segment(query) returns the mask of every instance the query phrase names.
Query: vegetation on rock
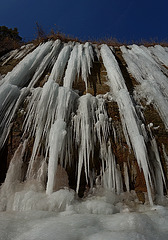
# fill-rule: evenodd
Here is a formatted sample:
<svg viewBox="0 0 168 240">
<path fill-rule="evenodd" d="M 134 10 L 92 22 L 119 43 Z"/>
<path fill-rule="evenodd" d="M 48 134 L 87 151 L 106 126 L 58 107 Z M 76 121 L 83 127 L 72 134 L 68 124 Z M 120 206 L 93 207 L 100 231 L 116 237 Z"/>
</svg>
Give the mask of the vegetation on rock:
<svg viewBox="0 0 168 240">
<path fill-rule="evenodd" d="M 17 28 L 15 27 L 14 29 L 6 27 L 7 26 L 0 26 L 0 56 L 1 56 L 9 51 L 17 48 L 21 46 L 22 41 L 22 37 L 19 36 L 19 33 Z"/>
</svg>

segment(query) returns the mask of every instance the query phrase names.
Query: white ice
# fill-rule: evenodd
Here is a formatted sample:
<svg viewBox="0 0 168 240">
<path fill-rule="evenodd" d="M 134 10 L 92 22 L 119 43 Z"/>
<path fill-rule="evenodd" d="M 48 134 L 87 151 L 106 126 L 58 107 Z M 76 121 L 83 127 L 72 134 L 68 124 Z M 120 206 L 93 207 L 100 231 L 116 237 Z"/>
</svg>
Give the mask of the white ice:
<svg viewBox="0 0 168 240">
<path fill-rule="evenodd" d="M 71 53 L 70 58 L 68 62 L 67 68 L 65 73 L 64 82 L 64 87 L 72 88 L 73 80 L 74 82 L 77 74 L 77 70 L 78 54 L 78 44 L 76 44 L 73 49 Z"/>
<path fill-rule="evenodd" d="M 62 44 L 60 40 L 56 40 L 52 45 L 52 47 L 51 51 L 49 51 L 47 55 L 42 59 L 39 66 L 38 65 L 34 75 L 29 84 L 28 87 L 34 87 L 37 82 L 43 74 L 45 71 L 47 67 L 52 67 L 58 56 L 61 48 L 62 46 Z"/>
<path fill-rule="evenodd" d="M 48 158 L 48 175 L 47 188 L 46 190 L 47 194 L 51 194 L 53 192 L 56 179 L 55 176 L 58 164 L 58 159 L 60 159 L 60 163 L 66 166 L 67 162 L 72 160 L 66 154 L 65 149 L 67 146 L 71 146 L 71 133 L 67 134 L 65 141 L 64 140 L 67 131 L 66 126 L 70 119 L 71 114 L 75 106 L 74 103 L 78 96 L 75 92 L 65 87 L 61 87 L 55 82 L 50 77 L 43 87 L 35 89 L 32 93 L 28 107 L 28 111 L 26 116 L 24 128 L 24 135 L 35 138 L 31 157 L 28 168 L 27 175 L 27 179 L 32 179 L 36 178 L 35 173 L 37 162 L 37 158 L 40 152 L 44 157 L 44 164 Z"/>
<path fill-rule="evenodd" d="M 144 47 L 139 47 L 135 45 L 131 45 L 128 50 L 125 46 L 121 46 L 122 53 L 125 60 L 128 66 L 128 70 L 140 85 L 137 89 L 141 97 L 143 97 L 147 98 L 148 102 L 149 103 L 153 103 L 156 109 L 159 113 L 164 123 L 166 128 L 168 128 L 168 84 L 167 77 L 162 71 L 161 65 L 159 65 L 151 55 L 149 50 L 143 46 Z"/>
<path fill-rule="evenodd" d="M 64 86 L 70 88 L 72 88 L 73 83 L 79 75 L 81 73 L 82 78 L 85 83 L 86 88 L 87 90 L 87 80 L 88 76 L 90 73 L 90 69 L 92 66 L 92 62 L 94 59 L 93 53 L 93 49 L 91 45 L 87 41 L 84 45 L 82 44 L 76 43 L 72 50 L 65 74 L 64 81 Z"/>
<path fill-rule="evenodd" d="M 168 66 L 168 52 L 166 50 L 166 48 L 165 48 L 160 45 L 155 45 L 154 47 L 150 47 L 148 48 L 151 53 L 156 59 L 160 61 L 160 63 L 161 63 L 166 66 Z"/>
<path fill-rule="evenodd" d="M 65 45 L 61 51 L 52 69 L 51 73 L 49 77 L 49 79 L 52 79 L 58 83 L 60 83 L 62 79 L 65 69 L 65 67 L 68 61 L 71 51 L 71 46 L 69 45 Z"/>
<path fill-rule="evenodd" d="M 55 179 L 55 174 L 57 169 L 58 163 L 58 159 L 60 152 L 61 152 L 64 139 L 67 132 L 66 131 L 66 123 L 62 120 L 64 119 L 57 119 L 53 125 L 51 126 L 49 140 L 49 149 L 50 147 L 49 154 L 48 173 L 48 178 L 46 192 L 47 194 L 51 194 L 52 193 L 54 189 Z"/>
<path fill-rule="evenodd" d="M 3 84 L 0 88 L 0 150 L 8 136 L 9 130 L 10 132 L 11 121 L 13 118 L 19 106 L 27 95 L 28 94 L 28 90 L 25 88 L 24 88 L 21 90 L 19 90 L 17 86 L 9 84 Z"/>
<path fill-rule="evenodd" d="M 94 148 L 98 140 L 100 144 L 100 157 L 102 161 L 102 172 L 101 181 L 104 187 L 106 187 L 115 191 L 120 192 L 119 188 L 116 183 L 117 181 L 117 171 L 115 166 L 115 160 L 116 159 L 112 158 L 111 146 L 108 148 L 107 141 L 109 134 L 109 122 L 107 113 L 105 109 L 105 100 L 100 96 L 95 97 L 90 94 L 86 94 L 79 98 L 78 102 L 78 106 L 77 113 L 73 118 L 73 122 L 75 138 L 75 142 L 79 149 L 78 162 L 77 187 L 76 191 L 78 192 L 80 181 L 82 168 L 83 166 L 85 170 L 86 182 L 91 181 L 90 168 L 90 163 L 93 157 Z M 104 162 L 106 162 L 106 167 L 104 167 Z"/>
<path fill-rule="evenodd" d="M 52 44 L 52 43 L 50 40 L 49 42 L 39 45 L 34 51 L 30 53 L 21 61 L 20 61 L 18 65 L 16 65 L 14 69 L 5 76 L 4 81 L 13 85 L 15 85 L 19 87 L 24 87 L 30 79 L 46 54 L 50 51 Z"/>
<path fill-rule="evenodd" d="M 101 50 L 101 54 L 107 73 L 111 90 L 116 101 L 118 105 L 121 119 L 126 140 L 128 145 L 132 147 L 140 169 L 142 168 L 144 173 L 145 178 L 150 202 L 152 205 L 151 186 L 151 178 L 149 168 L 148 158 L 147 151 L 145 143 L 140 127 L 140 121 L 137 116 L 136 111 L 132 102 L 123 77 L 121 71 L 115 58 L 110 48 L 106 45 L 102 45 Z"/>
</svg>

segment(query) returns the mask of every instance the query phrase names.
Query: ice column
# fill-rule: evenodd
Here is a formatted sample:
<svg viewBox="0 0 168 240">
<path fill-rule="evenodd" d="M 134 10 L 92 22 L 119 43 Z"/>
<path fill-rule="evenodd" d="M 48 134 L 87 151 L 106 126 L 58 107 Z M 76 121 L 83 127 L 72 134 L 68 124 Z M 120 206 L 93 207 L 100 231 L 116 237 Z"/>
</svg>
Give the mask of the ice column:
<svg viewBox="0 0 168 240">
<path fill-rule="evenodd" d="M 58 83 L 60 83 L 60 82 L 62 79 L 64 73 L 65 67 L 67 63 L 70 56 L 71 50 L 71 46 L 69 45 L 65 45 L 61 51 L 52 69 L 51 73 L 49 77 L 49 79 L 52 79 Z"/>
<path fill-rule="evenodd" d="M 64 82 L 64 87 L 72 88 L 73 81 L 75 80 L 77 74 L 77 70 L 78 54 L 78 44 L 76 44 L 73 49 L 71 53 L 70 58 L 68 62 L 67 68 L 65 73 Z"/>
<path fill-rule="evenodd" d="M 93 128 L 95 121 L 95 113 L 94 113 L 96 105 L 96 100 L 92 95 L 88 94 L 85 95 L 79 98 L 79 107 L 78 105 L 77 115 L 75 115 L 73 121 L 74 121 L 75 139 L 78 146 L 79 144 L 79 153 L 77 183 L 77 187 L 76 191 L 78 192 L 79 188 L 82 167 L 84 164 L 86 179 L 88 182 L 89 169 L 89 165 L 90 155 L 93 150 L 94 146 L 94 135 Z"/>
<path fill-rule="evenodd" d="M 107 113 L 104 107 L 104 99 L 100 97 L 95 97 L 90 94 L 86 94 L 79 98 L 78 105 L 77 114 L 73 116 L 74 135 L 76 144 L 79 150 L 78 164 L 77 183 L 77 188 L 76 190 L 78 193 L 80 181 L 82 168 L 84 166 L 86 180 L 87 184 L 90 177 L 90 162 L 93 157 L 95 143 L 96 145 L 97 141 L 100 145 L 101 151 L 100 158 L 102 158 L 102 162 L 107 161 L 108 157 L 107 141 L 109 134 L 109 125 Z M 103 172 L 106 170 L 104 168 Z"/>
<path fill-rule="evenodd" d="M 49 154 L 48 173 L 48 179 L 46 191 L 47 194 L 51 194 L 53 191 L 55 180 L 55 176 L 58 164 L 58 158 L 60 153 L 62 149 L 62 145 L 66 134 L 66 123 L 61 119 L 59 119 L 55 121 L 55 122 L 52 126 L 50 131 L 49 142 L 49 149 L 50 147 Z"/>
<path fill-rule="evenodd" d="M 117 62 L 112 52 L 108 46 L 106 45 L 102 45 L 101 50 L 101 54 L 107 73 L 111 90 L 119 107 L 120 114 L 122 122 L 124 133 L 128 144 L 129 146 L 131 142 L 131 145 L 134 151 L 139 167 L 143 169 L 143 171 L 145 178 L 150 204 L 153 204 L 150 185 L 152 185 L 151 182 L 151 178 L 149 170 L 149 166 L 147 152 L 145 142 L 139 126 L 138 117 L 135 110 L 134 106 L 132 102 L 124 81 L 122 74 L 120 70 Z"/>
</svg>

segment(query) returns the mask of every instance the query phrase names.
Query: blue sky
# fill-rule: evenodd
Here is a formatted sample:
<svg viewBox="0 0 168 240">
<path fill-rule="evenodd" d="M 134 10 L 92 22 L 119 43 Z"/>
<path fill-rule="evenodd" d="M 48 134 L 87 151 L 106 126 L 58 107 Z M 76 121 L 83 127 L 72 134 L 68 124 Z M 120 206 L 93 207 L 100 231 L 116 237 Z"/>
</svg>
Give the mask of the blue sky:
<svg viewBox="0 0 168 240">
<path fill-rule="evenodd" d="M 163 40 L 168 39 L 168 26 L 167 22 L 168 16 L 168 0 L 162 0 L 158 1 L 154 0 L 140 0 L 142 1 L 131 0 L 68 0 L 0 0 L 0 26 L 4 25 L 10 27 L 10 28 L 17 27 L 21 36 L 26 40 L 31 40 L 35 35 L 35 23 L 38 22 L 46 32 L 57 25 L 59 30 L 65 33 L 84 40 L 89 39 L 100 39 L 111 36 L 121 41 L 138 41 L 142 39 L 148 40 L 153 39 Z"/>
</svg>

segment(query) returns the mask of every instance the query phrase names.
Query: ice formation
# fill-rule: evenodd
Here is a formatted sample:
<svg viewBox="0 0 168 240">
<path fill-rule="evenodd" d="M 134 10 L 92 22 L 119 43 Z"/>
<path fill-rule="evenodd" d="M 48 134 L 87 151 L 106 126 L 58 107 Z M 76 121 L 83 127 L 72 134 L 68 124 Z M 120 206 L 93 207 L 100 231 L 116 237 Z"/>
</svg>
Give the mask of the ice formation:
<svg viewBox="0 0 168 240">
<path fill-rule="evenodd" d="M 152 104 L 162 119 L 165 133 L 168 126 L 168 85 L 167 76 L 168 54 L 167 49 L 160 46 L 148 47 L 132 45 L 127 47 L 123 46 L 119 49 L 126 64 L 128 72 L 137 81 L 131 94 L 116 55 L 116 49 L 103 45 L 99 46 L 88 43 L 83 44 L 70 42 L 66 43 L 57 40 L 43 43 L 36 47 L 32 44 L 26 45 L 19 49 L 11 52 L 1 58 L 2 67 L 9 63 L 11 59 L 20 60 L 13 70 L 2 77 L 0 81 L 0 150 L 4 149 L 10 141 L 10 132 L 18 127 L 16 123 L 19 113 L 24 120 L 19 128 L 15 151 L 9 160 L 10 164 L 0 191 L 0 211 L 38 211 L 39 216 L 37 218 L 40 225 L 40 217 L 48 219 L 44 228 L 50 225 L 53 232 L 54 232 L 51 218 L 56 219 L 57 226 L 65 220 L 64 213 L 68 224 L 72 220 L 76 226 L 82 229 L 74 218 L 78 217 L 82 224 L 86 224 L 82 219 L 84 214 L 92 229 L 88 230 L 86 239 L 113 239 L 118 234 L 111 231 L 111 223 L 115 230 L 124 211 L 125 217 L 117 231 L 131 229 L 132 235 L 128 234 L 124 239 L 137 236 L 137 232 L 144 228 L 143 220 L 157 233 L 157 229 L 152 216 L 157 214 L 152 213 L 148 203 L 152 206 L 157 202 L 163 205 L 167 205 L 166 195 L 167 191 L 168 156 L 165 138 L 158 141 L 153 132 L 159 130 L 161 126 L 155 126 L 151 123 L 146 125 L 141 101 L 145 99 L 147 106 Z M 104 94 L 91 95 L 90 78 L 94 64 L 98 64 L 98 72 L 94 75 L 100 75 L 100 64 L 104 67 L 110 91 Z M 144 179 L 147 190 L 147 194 L 140 192 L 144 197 L 145 206 L 149 211 L 146 215 L 129 213 L 136 210 L 141 211 L 140 203 L 134 191 L 138 175 L 142 175 L 140 181 Z M 28 216 L 28 220 L 25 220 L 25 230 L 20 237 L 17 231 L 14 239 L 26 239 L 28 235 L 27 228 L 30 216 Z M 45 234 L 41 227 L 38 233 L 32 225 L 29 238 L 37 240 L 37 234 Z M 168 232 L 162 229 L 160 221 L 159 232 L 162 240 Z M 72 230 L 70 239 L 79 239 L 80 230 L 75 234 Z M 145 231 L 145 239 L 155 239 L 150 231 Z M 60 223 L 55 215 L 46 211 L 55 211 L 61 218 Z M 114 212 L 119 214 L 113 222 L 111 216 Z M 82 91 L 73 88 L 79 83 L 82 87 Z M 163 208 L 155 210 L 163 217 Z M 94 224 L 101 226 L 102 232 L 97 231 L 99 227 L 94 228 Z M 137 226 L 133 225 L 137 220 L 141 224 Z M 77 195 L 85 197 L 79 201 Z M 1 232 L 0 238 L 7 239 Z M 60 232 L 59 239 L 64 239 Z M 125 223 L 128 217 L 129 224 Z M 100 78 L 98 83 L 93 84 L 101 84 Z M 4 216 L 1 212 L 0 219 Z M 14 234 L 11 229 L 9 234 Z M 113 113 L 113 108 L 117 109 Z M 93 216 L 89 214 L 98 214 Z"/>
<path fill-rule="evenodd" d="M 93 60 L 93 51 L 92 46 L 88 43 L 83 44 L 79 44 L 77 43 L 74 47 L 71 53 L 70 58 L 68 62 L 67 68 L 65 73 L 64 82 L 64 86 L 67 87 L 72 88 L 72 85 L 78 75 L 78 78 L 81 71 L 82 79 L 84 80 L 87 90 L 87 79 L 88 75 L 90 72 L 91 65 Z"/>
<path fill-rule="evenodd" d="M 125 136 L 128 144 L 130 146 L 132 145 L 134 151 L 140 168 L 142 168 L 144 173 L 145 178 L 149 196 L 151 204 L 152 204 L 151 190 L 150 191 L 151 178 L 149 170 L 149 166 L 148 161 L 147 152 L 144 139 L 142 133 L 141 134 L 138 118 L 134 107 L 127 89 L 125 83 L 118 65 L 117 62 L 114 57 L 111 50 L 105 44 L 101 49 L 101 53 L 103 60 L 105 66 L 107 70 L 107 74 L 109 79 L 111 88 L 118 104 L 124 131 Z"/>
<path fill-rule="evenodd" d="M 148 102 L 152 102 L 162 118 L 166 128 L 168 128 L 168 92 L 168 87 L 167 76 L 162 72 L 161 67 L 155 60 L 151 55 L 150 52 L 155 52 L 156 56 L 160 56 L 158 55 L 156 49 L 155 51 L 156 47 L 153 49 L 149 50 L 143 46 L 144 47 L 139 47 L 135 45 L 131 45 L 128 50 L 126 47 L 122 46 L 121 48 L 123 55 L 124 58 L 128 66 L 128 69 L 132 75 L 140 85 L 138 89 L 139 94 L 143 97 L 147 98 Z M 167 55 L 167 53 L 166 52 L 165 55 L 165 59 Z M 161 60 L 162 62 L 165 60 Z M 161 53 L 161 51 L 158 52 Z"/>
</svg>

